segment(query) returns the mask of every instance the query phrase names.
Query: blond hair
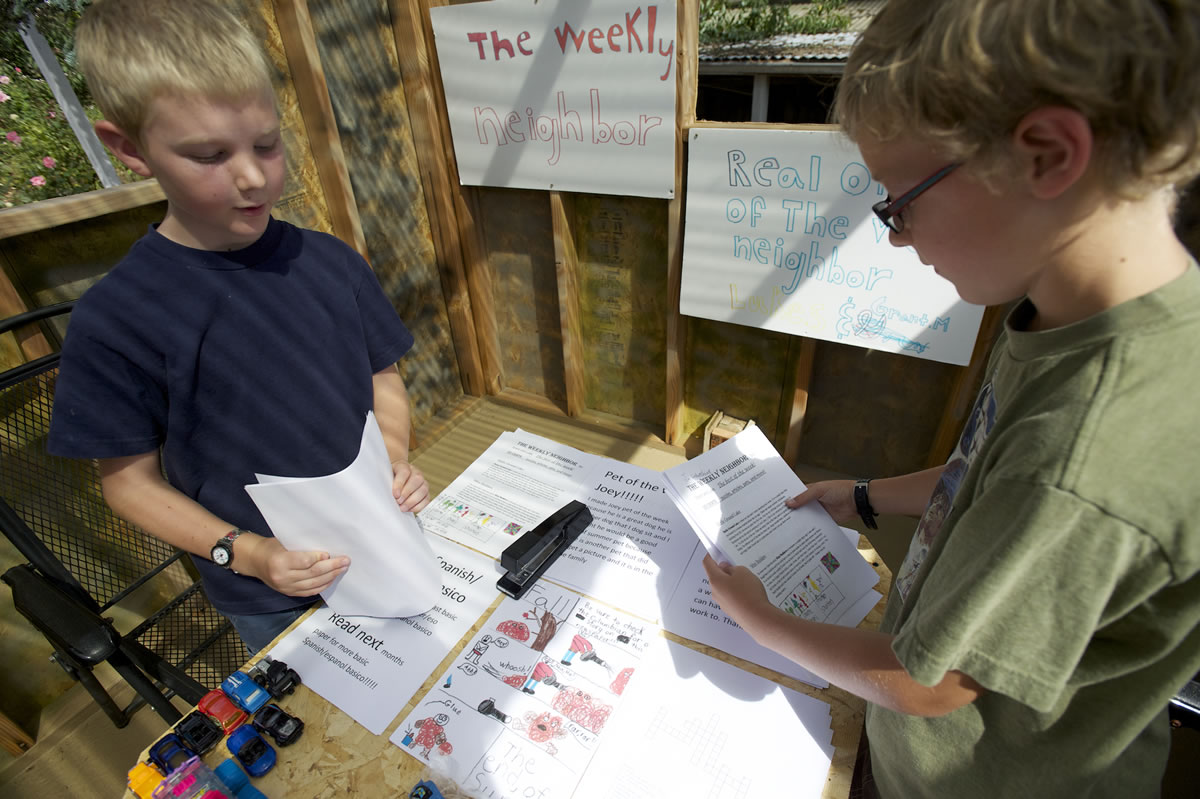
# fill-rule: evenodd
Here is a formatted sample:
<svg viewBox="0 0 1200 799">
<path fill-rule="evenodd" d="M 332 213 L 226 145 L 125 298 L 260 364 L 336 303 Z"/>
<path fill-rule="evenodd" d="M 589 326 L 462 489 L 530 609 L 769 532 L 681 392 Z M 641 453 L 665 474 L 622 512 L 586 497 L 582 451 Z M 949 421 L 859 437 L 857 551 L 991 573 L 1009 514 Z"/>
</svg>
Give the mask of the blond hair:
<svg viewBox="0 0 1200 799">
<path fill-rule="evenodd" d="M 883 142 L 902 134 L 926 140 L 952 161 L 971 161 L 971 168 L 986 178 L 1005 168 L 1008 138 L 1025 115 L 1039 107 L 1054 105 L 1075 109 L 1088 120 L 1094 137 L 1093 161 L 1109 190 L 1136 197 L 1165 185 L 1180 185 L 1200 172 L 1200 0 L 890 0 L 853 49 L 838 88 L 832 116 L 853 140 L 863 133 Z"/>
<path fill-rule="evenodd" d="M 76 46 L 79 66 L 96 101 L 107 119 L 131 136 L 139 138 L 151 101 L 163 94 L 235 99 L 270 88 L 272 71 L 255 36 L 227 7 L 204 0 L 96 0 L 84 13 L 76 29 Z"/>
</svg>

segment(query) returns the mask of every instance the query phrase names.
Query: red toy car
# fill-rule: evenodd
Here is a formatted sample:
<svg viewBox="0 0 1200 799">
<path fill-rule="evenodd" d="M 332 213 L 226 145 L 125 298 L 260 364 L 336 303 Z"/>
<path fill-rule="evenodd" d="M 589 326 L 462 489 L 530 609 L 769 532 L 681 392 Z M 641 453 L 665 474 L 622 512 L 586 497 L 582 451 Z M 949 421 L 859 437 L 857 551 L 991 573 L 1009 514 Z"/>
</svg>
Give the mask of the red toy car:
<svg viewBox="0 0 1200 799">
<path fill-rule="evenodd" d="M 197 708 L 218 723 L 226 735 L 242 725 L 248 719 L 248 714 L 236 706 L 222 690 L 214 689 L 205 694 L 197 704 Z"/>
</svg>

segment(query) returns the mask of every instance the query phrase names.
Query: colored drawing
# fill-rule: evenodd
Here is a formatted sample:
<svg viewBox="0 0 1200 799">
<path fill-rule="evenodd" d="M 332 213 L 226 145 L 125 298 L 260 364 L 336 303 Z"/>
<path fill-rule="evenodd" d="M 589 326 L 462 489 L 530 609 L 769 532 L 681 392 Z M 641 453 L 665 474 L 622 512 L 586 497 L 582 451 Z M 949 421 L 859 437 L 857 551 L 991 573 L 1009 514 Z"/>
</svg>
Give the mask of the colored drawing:
<svg viewBox="0 0 1200 799">
<path fill-rule="evenodd" d="M 827 552 L 821 559 L 822 564 L 831 575 L 833 573 L 839 568 L 840 564 L 836 557 L 831 552 Z"/>
</svg>

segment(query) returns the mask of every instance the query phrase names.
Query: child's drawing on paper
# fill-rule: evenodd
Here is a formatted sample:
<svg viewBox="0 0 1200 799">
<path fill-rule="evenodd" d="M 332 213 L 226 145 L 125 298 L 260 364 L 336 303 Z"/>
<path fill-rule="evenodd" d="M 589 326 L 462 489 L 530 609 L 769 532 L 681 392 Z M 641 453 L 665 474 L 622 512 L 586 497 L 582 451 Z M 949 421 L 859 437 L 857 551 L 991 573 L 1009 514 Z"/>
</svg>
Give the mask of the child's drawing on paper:
<svg viewBox="0 0 1200 799">
<path fill-rule="evenodd" d="M 446 716 L 451 730 L 453 756 L 440 761 L 451 777 L 481 795 L 510 796 L 518 782 L 529 795 L 569 796 L 590 759 L 648 644 L 643 622 L 551 584 L 539 583 L 521 600 L 506 598 L 455 660 L 392 740 L 422 759 L 437 758 L 446 734 Z"/>
<path fill-rule="evenodd" d="M 531 645 L 531 649 L 538 651 L 544 651 L 545 647 L 553 638 L 557 630 L 558 620 L 549 611 L 542 609 L 540 616 L 537 609 L 521 614 L 525 618 L 538 623 L 538 629 L 536 637 Z"/>
<path fill-rule="evenodd" d="M 529 740 L 542 746 L 549 754 L 553 755 L 557 753 L 557 748 L 552 741 L 565 736 L 567 732 L 564 728 L 562 718 L 548 712 L 537 713 L 526 712 L 521 719 L 514 723 L 514 728 L 525 735 Z"/>
<path fill-rule="evenodd" d="M 528 641 L 530 636 L 530 631 L 528 625 L 518 621 L 509 620 L 499 623 L 496 628 L 498 632 L 514 640 L 522 642 Z"/>
<path fill-rule="evenodd" d="M 497 707 L 493 698 L 489 697 L 480 703 L 477 709 L 483 715 L 488 716 L 497 720 L 503 724 L 507 724 L 509 720 L 509 716 Z"/>
<path fill-rule="evenodd" d="M 594 733 L 600 733 L 612 710 L 612 705 L 601 703 L 593 700 L 592 696 L 583 690 L 568 686 L 564 686 L 557 694 L 552 703 L 553 708 L 558 711 L 565 717 Z"/>
<path fill-rule="evenodd" d="M 416 720 L 406 731 L 403 740 L 403 745 L 412 748 L 421 750 L 421 755 L 427 760 L 435 746 L 441 754 L 449 755 L 453 749 L 445 734 L 445 727 L 449 721 L 449 716 L 444 713 L 439 713 L 434 716 Z"/>
<path fill-rule="evenodd" d="M 610 690 L 615 694 L 619 696 L 624 692 L 629 680 L 634 672 L 634 668 L 626 667 L 621 670 L 617 676 L 609 686 Z"/>
<path fill-rule="evenodd" d="M 552 668 L 543 661 L 538 661 L 522 688 L 523 693 L 533 694 L 538 684 L 543 682 L 550 687 L 556 684 L 555 674 Z"/>
<path fill-rule="evenodd" d="M 573 635 L 566 651 L 560 663 L 571 666 L 574 659 L 578 654 L 580 663 L 592 662 L 602 667 L 607 671 L 611 673 L 611 667 L 597 654 L 593 645 L 589 640 L 579 635 Z"/>
<path fill-rule="evenodd" d="M 492 636 L 488 635 L 483 635 L 474 645 L 470 652 L 466 655 L 465 660 L 472 663 L 479 664 L 481 657 L 488 649 L 493 640 Z"/>
</svg>

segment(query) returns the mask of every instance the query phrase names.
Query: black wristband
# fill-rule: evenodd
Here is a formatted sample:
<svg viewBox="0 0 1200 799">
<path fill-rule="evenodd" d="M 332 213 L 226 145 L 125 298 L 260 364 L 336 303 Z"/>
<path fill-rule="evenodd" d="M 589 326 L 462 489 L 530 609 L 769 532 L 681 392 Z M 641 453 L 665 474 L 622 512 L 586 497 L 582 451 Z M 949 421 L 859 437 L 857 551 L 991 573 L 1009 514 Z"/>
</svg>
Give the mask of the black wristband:
<svg viewBox="0 0 1200 799">
<path fill-rule="evenodd" d="M 864 524 L 870 529 L 877 529 L 877 524 L 875 520 L 877 515 L 870 503 L 868 493 L 870 479 L 860 479 L 856 481 L 853 492 L 855 505 L 858 513 L 862 519 Z"/>
</svg>

